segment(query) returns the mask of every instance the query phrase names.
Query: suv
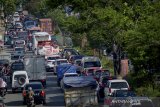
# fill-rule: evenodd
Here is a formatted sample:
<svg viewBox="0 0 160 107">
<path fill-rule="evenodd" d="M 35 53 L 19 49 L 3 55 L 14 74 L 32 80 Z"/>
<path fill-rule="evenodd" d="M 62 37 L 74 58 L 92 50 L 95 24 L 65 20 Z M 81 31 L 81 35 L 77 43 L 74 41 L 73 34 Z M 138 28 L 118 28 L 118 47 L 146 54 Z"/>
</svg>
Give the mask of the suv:
<svg viewBox="0 0 160 107">
<path fill-rule="evenodd" d="M 13 93 L 18 89 L 22 90 L 26 83 L 27 85 L 29 83 L 29 79 L 26 71 L 15 71 L 12 76 L 12 91 Z"/>
<path fill-rule="evenodd" d="M 112 95 L 114 91 L 119 90 L 130 90 L 130 89 L 129 85 L 127 81 L 122 79 L 116 79 L 114 80 L 108 80 L 108 81 L 105 88 L 104 89 L 105 97 L 111 96 Z"/>
</svg>

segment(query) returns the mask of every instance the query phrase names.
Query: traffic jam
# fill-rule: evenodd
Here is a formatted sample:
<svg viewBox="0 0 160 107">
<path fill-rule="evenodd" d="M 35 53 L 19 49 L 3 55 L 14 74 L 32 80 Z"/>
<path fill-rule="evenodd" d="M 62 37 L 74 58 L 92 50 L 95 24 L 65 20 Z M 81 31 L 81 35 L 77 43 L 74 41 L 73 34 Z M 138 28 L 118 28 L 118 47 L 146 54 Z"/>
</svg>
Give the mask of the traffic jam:
<svg viewBox="0 0 160 107">
<path fill-rule="evenodd" d="M 75 49 L 73 47 L 61 46 L 58 43 L 54 38 L 53 31 L 53 22 L 50 18 L 46 18 L 38 19 L 34 16 L 30 15 L 27 10 L 20 12 L 16 12 L 12 15 L 9 15 L 6 20 L 4 37 L 3 41 L 3 45 L 1 45 L 0 62 L 0 95 L 2 99 L 1 107 L 5 107 L 7 106 L 3 100 L 9 93 L 16 94 L 21 93 L 22 102 L 24 106 L 32 107 L 41 105 L 46 107 L 48 102 L 46 97 L 50 95 L 45 92 L 49 88 L 47 79 L 48 73 L 56 78 L 54 81 L 59 89 L 63 94 L 64 106 L 69 107 L 100 107 L 105 105 L 107 107 L 154 107 L 151 99 L 147 97 L 138 97 L 134 91 L 133 92 L 128 81 L 120 77 L 115 77 L 111 74 L 109 69 L 103 69 L 103 67 L 100 58 L 93 56 L 87 56 L 80 53 Z"/>
</svg>

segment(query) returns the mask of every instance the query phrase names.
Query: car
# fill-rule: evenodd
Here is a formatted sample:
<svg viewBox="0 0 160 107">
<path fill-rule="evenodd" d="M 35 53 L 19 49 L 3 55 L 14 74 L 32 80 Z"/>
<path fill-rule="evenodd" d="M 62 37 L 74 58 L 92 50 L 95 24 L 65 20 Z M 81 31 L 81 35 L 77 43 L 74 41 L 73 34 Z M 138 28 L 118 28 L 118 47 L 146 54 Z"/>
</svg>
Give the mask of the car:
<svg viewBox="0 0 160 107">
<path fill-rule="evenodd" d="M 114 91 L 119 90 L 130 90 L 130 87 L 127 81 L 123 79 L 116 79 L 112 80 L 108 80 L 108 81 L 105 88 L 104 89 L 105 97 L 111 96 L 112 95 Z"/>
<path fill-rule="evenodd" d="M 80 53 L 74 49 L 72 48 L 64 48 L 61 54 L 62 58 L 64 58 L 68 60 L 69 60 L 70 56 L 73 55 L 80 55 Z"/>
<path fill-rule="evenodd" d="M 23 47 L 15 47 L 14 50 L 14 54 L 25 54 L 25 48 Z"/>
<path fill-rule="evenodd" d="M 64 89 L 63 85 L 64 86 L 63 82 L 64 84 L 63 80 L 64 78 L 71 77 L 75 77 L 79 76 L 78 73 L 64 73 L 63 79 L 61 80 L 60 85 L 62 90 Z"/>
<path fill-rule="evenodd" d="M 41 82 L 31 82 L 29 83 L 24 86 L 22 94 L 23 98 L 23 104 L 26 104 L 26 97 L 28 92 L 28 88 L 31 87 L 32 87 L 32 89 L 34 92 L 34 102 L 37 103 L 41 103 L 46 104 L 46 93 L 43 86 Z"/>
<path fill-rule="evenodd" d="M 25 69 L 24 64 L 22 61 L 16 61 L 12 63 L 11 62 L 11 66 L 10 69 L 12 75 L 14 71 L 24 70 Z"/>
<path fill-rule="evenodd" d="M 58 59 L 55 61 L 54 72 L 56 75 L 57 71 L 56 72 L 57 68 L 58 65 L 68 63 L 68 60 L 66 59 Z"/>
<path fill-rule="evenodd" d="M 27 72 L 23 70 L 18 70 L 20 71 L 15 71 L 12 76 L 12 90 L 13 94 L 16 90 L 22 90 L 26 83 L 27 85 L 29 82 L 29 80 Z"/>
<path fill-rule="evenodd" d="M 81 59 L 76 59 L 76 61 L 75 59 L 73 63 L 78 66 L 81 66 Z"/>
<path fill-rule="evenodd" d="M 53 71 L 54 73 L 55 60 L 50 60 L 52 61 L 47 61 L 46 66 L 45 65 L 46 68 L 47 73 L 48 72 Z"/>
<path fill-rule="evenodd" d="M 53 55 L 52 56 L 48 56 L 47 55 L 46 60 L 49 61 L 60 59 L 60 55 Z"/>
<path fill-rule="evenodd" d="M 85 56 L 81 55 L 71 55 L 69 58 L 69 62 L 72 63 L 74 63 L 74 61 L 79 59 L 80 60 Z"/>
</svg>

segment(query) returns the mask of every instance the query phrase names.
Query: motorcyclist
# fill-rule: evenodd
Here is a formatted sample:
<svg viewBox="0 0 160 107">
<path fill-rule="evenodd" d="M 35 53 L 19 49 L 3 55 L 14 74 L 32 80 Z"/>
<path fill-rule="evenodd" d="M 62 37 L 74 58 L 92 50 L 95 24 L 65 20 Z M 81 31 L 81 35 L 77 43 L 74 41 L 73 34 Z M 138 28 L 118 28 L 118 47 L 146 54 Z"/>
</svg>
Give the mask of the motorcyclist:
<svg viewBox="0 0 160 107">
<path fill-rule="evenodd" d="M 29 98 L 27 98 L 29 102 L 33 101 L 34 103 L 34 93 L 31 86 L 30 88 L 29 86 L 28 90 L 28 94 L 27 97 Z"/>
<path fill-rule="evenodd" d="M 4 78 L 0 78 L 0 94 L 2 97 L 6 94 L 4 93 L 7 92 L 7 83 L 2 79 Z"/>
</svg>

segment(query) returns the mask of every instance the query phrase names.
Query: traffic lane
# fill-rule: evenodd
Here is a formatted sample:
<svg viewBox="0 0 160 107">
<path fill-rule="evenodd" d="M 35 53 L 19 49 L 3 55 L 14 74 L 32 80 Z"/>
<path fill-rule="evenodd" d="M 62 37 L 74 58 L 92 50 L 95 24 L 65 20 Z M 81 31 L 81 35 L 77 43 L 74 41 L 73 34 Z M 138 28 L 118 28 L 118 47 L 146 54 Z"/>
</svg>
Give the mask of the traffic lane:
<svg viewBox="0 0 160 107">
<path fill-rule="evenodd" d="M 53 75 L 53 73 L 47 73 L 47 81 L 46 96 L 46 100 L 47 104 L 45 105 L 44 106 L 45 107 L 64 107 L 64 98 L 63 94 L 61 90 L 57 85 L 56 80 L 56 76 Z M 6 95 L 4 100 L 6 107 L 26 107 L 26 105 L 23 105 L 23 100 L 22 95 L 19 91 L 19 93 L 11 93 L 11 89 L 9 89 L 9 93 Z M 42 106 L 44 105 L 35 105 L 38 107 L 44 107 Z"/>
<path fill-rule="evenodd" d="M 55 75 L 51 72 L 48 72 L 47 75 L 47 89 L 46 87 L 47 100 L 46 98 L 47 104 L 46 103 L 45 107 L 64 107 L 65 103 L 64 105 L 64 95 L 61 90 L 60 87 L 57 86 L 57 79 Z"/>
</svg>

